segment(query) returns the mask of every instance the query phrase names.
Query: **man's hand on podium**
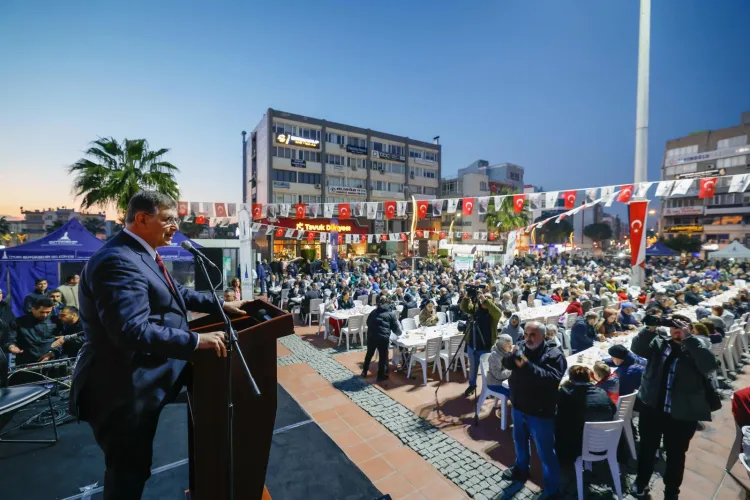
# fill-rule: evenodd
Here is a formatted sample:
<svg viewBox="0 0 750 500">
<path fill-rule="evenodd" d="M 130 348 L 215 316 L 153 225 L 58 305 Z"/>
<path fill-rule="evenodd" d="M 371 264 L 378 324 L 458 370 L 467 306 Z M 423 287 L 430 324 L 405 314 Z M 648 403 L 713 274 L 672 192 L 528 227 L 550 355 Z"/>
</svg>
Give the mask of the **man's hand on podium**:
<svg viewBox="0 0 750 500">
<path fill-rule="evenodd" d="M 251 300 L 238 300 L 236 301 L 224 302 L 223 307 L 224 312 L 228 314 L 241 315 L 246 315 L 245 311 L 241 309 L 244 305 L 251 303 Z"/>
<path fill-rule="evenodd" d="M 219 357 L 227 357 L 227 352 L 225 343 L 226 341 L 226 336 L 225 332 L 212 332 L 208 333 L 199 334 L 198 349 L 214 349 Z"/>
</svg>

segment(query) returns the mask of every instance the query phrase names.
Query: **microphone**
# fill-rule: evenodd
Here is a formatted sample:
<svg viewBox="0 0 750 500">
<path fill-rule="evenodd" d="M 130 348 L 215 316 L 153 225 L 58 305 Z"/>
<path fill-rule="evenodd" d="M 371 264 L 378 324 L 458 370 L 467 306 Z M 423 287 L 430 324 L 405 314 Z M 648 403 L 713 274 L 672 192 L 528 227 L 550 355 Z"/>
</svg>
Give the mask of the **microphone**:
<svg viewBox="0 0 750 500">
<path fill-rule="evenodd" d="M 182 248 L 190 253 L 196 258 L 200 259 L 204 262 L 209 264 L 212 268 L 219 269 L 216 265 L 197 249 L 193 246 L 191 242 L 187 240 L 183 240 L 181 243 Z"/>
<path fill-rule="evenodd" d="M 272 317 L 268 315 L 266 310 L 264 309 L 260 309 L 255 313 L 256 319 L 257 319 L 261 321 L 267 321 L 272 319 Z"/>
</svg>

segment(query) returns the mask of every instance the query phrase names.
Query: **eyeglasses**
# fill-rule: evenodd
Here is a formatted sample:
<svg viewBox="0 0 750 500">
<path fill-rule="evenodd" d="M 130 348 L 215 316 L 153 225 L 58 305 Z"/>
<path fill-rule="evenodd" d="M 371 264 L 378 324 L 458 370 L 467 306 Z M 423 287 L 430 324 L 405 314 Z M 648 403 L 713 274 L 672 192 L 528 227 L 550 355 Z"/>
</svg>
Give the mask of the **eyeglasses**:
<svg viewBox="0 0 750 500">
<path fill-rule="evenodd" d="M 180 219 L 177 217 L 170 216 L 163 220 L 168 225 L 176 226 L 179 227 Z"/>
</svg>

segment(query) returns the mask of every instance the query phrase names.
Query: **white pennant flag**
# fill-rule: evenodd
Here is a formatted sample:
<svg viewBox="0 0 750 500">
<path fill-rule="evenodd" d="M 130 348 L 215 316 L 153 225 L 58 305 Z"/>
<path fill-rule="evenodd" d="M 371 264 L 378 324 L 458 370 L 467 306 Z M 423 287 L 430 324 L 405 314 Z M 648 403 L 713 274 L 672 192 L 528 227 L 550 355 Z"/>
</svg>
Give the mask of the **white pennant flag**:
<svg viewBox="0 0 750 500">
<path fill-rule="evenodd" d="M 500 209 L 502 202 L 505 197 L 504 195 L 502 196 L 493 196 L 495 211 L 497 211 Z"/>
<path fill-rule="evenodd" d="M 286 238 L 290 238 L 293 237 L 295 229 L 287 229 L 285 235 Z"/>
<path fill-rule="evenodd" d="M 439 216 L 442 214 L 443 206 L 443 200 L 434 200 L 432 204 L 433 208 L 433 215 L 435 216 Z"/>
<path fill-rule="evenodd" d="M 300 240 L 301 240 L 304 234 L 304 231 L 298 231 L 297 234 L 297 239 Z"/>
<path fill-rule="evenodd" d="M 489 199 L 491 198 L 487 197 L 479 197 L 477 200 L 478 206 L 478 210 L 479 214 L 486 214 L 488 211 Z"/>
<path fill-rule="evenodd" d="M 488 238 L 488 233 L 484 232 L 482 232 L 480 233 L 480 237 L 479 239 L 483 240 L 487 240 Z"/>
<path fill-rule="evenodd" d="M 351 242 L 351 236 L 350 234 L 346 234 L 345 237 L 345 242 L 346 244 L 350 244 Z"/>
<path fill-rule="evenodd" d="M 389 236 L 389 240 L 392 241 L 398 241 L 398 233 L 390 233 Z"/>
<path fill-rule="evenodd" d="M 430 231 L 426 230 L 424 231 L 423 232 L 423 236 L 425 239 L 429 239 L 430 233 Z"/>
<path fill-rule="evenodd" d="M 268 236 L 272 234 L 275 228 L 272 226 L 268 225 L 266 228 L 266 236 Z"/>
<path fill-rule="evenodd" d="M 476 240 L 480 240 L 481 238 L 481 233 L 479 232 L 474 232 L 473 235 L 473 239 Z"/>
<path fill-rule="evenodd" d="M 648 191 L 654 182 L 643 182 L 636 185 L 635 192 L 633 196 L 636 198 L 646 198 Z"/>
<path fill-rule="evenodd" d="M 658 183 L 656 191 L 655 196 L 660 197 L 666 197 L 670 195 L 675 182 L 676 181 L 662 181 Z"/>
<path fill-rule="evenodd" d="M 367 235 L 368 243 L 372 243 L 375 235 L 373 234 L 369 234 Z"/>
<path fill-rule="evenodd" d="M 277 213 L 277 208 L 276 204 L 270 204 L 266 206 L 263 207 L 267 208 L 267 214 L 268 218 L 275 218 Z"/>
<path fill-rule="evenodd" d="M 366 205 L 367 214 L 367 218 L 372 220 L 376 219 L 377 215 L 377 202 L 367 202 Z"/>
<path fill-rule="evenodd" d="M 375 236 L 375 242 L 377 243 L 381 241 L 382 241 L 382 234 L 377 233 L 373 236 Z"/>
<path fill-rule="evenodd" d="M 263 217 L 267 217 L 268 215 L 268 205 L 265 204 L 261 206 L 261 216 Z"/>
<path fill-rule="evenodd" d="M 541 209 L 541 193 L 529 193 L 528 196 L 530 210 L 534 210 Z"/>
<path fill-rule="evenodd" d="M 363 217 L 364 215 L 364 203 L 362 202 L 358 202 L 354 203 L 354 213 L 356 217 Z"/>
<path fill-rule="evenodd" d="M 397 201 L 397 207 L 396 211 L 398 217 L 402 217 L 406 215 L 407 203 L 406 201 Z"/>
<path fill-rule="evenodd" d="M 558 191 L 554 191 L 552 192 L 546 192 L 545 195 L 545 207 L 548 209 L 554 208 L 556 205 L 558 197 Z"/>
<path fill-rule="evenodd" d="M 327 218 L 333 218 L 334 204 L 329 203 L 325 203 L 323 207 L 324 213 L 324 217 Z"/>
<path fill-rule="evenodd" d="M 319 239 L 320 243 L 326 243 L 327 241 L 327 233 L 322 232 L 320 233 L 319 234 Z"/>
<path fill-rule="evenodd" d="M 447 202 L 447 213 L 455 213 L 457 209 L 458 199 L 448 199 Z"/>
<path fill-rule="evenodd" d="M 691 187 L 693 183 L 693 179 L 684 179 L 676 181 L 671 194 L 674 195 L 685 195 Z"/>
<path fill-rule="evenodd" d="M 612 204 L 616 195 L 615 190 L 615 186 L 607 186 L 601 188 L 601 195 L 606 207 L 610 207 Z"/>
<path fill-rule="evenodd" d="M 313 204 L 309 205 L 310 212 L 311 216 L 311 218 L 316 218 L 318 215 L 320 208 L 320 204 L 315 203 L 317 204 Z"/>
<path fill-rule="evenodd" d="M 597 188 L 590 188 L 585 191 L 586 201 L 586 202 L 590 202 L 594 201 L 597 197 Z"/>
<path fill-rule="evenodd" d="M 750 183 L 750 174 L 740 174 L 732 176 L 730 185 L 729 190 L 730 193 L 740 192 L 744 192 L 747 188 Z"/>
<path fill-rule="evenodd" d="M 290 204 L 280 204 L 280 213 L 281 217 L 288 217 L 290 208 Z"/>
<path fill-rule="evenodd" d="M 260 223 L 253 223 L 251 227 L 251 231 L 254 233 L 259 231 L 258 230 L 260 229 Z"/>
</svg>

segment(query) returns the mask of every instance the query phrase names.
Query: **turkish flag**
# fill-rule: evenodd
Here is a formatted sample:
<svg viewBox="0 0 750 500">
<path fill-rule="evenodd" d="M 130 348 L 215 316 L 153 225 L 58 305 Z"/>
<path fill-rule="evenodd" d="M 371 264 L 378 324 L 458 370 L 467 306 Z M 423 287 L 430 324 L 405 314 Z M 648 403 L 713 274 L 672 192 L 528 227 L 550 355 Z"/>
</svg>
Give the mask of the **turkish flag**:
<svg viewBox="0 0 750 500">
<path fill-rule="evenodd" d="M 338 244 L 343 244 L 344 239 L 342 234 L 339 234 L 338 237 Z"/>
<path fill-rule="evenodd" d="M 417 236 L 415 237 L 422 238 L 423 236 L 423 232 L 421 230 L 417 230 L 415 235 Z"/>
<path fill-rule="evenodd" d="M 396 202 L 394 201 L 387 201 L 385 202 L 384 203 L 384 209 L 385 219 L 391 219 L 395 216 L 396 206 Z"/>
<path fill-rule="evenodd" d="M 642 265 L 645 261 L 646 235 L 646 218 L 648 201 L 634 201 L 629 204 L 630 234 L 631 262 L 631 266 Z"/>
<path fill-rule="evenodd" d="M 189 211 L 189 202 L 185 201 L 179 201 L 178 204 L 178 217 L 184 217 L 188 215 Z"/>
<path fill-rule="evenodd" d="M 627 185 L 622 185 L 617 201 L 623 203 L 628 203 L 631 199 L 633 192 L 634 187 L 632 183 Z"/>
<path fill-rule="evenodd" d="M 490 232 L 492 233 L 489 233 L 489 239 L 490 241 L 494 241 L 496 238 L 496 234 L 494 232 Z"/>
<path fill-rule="evenodd" d="M 468 232 L 464 232 L 462 235 L 462 240 L 467 240 L 471 237 L 470 236 Z"/>
<path fill-rule="evenodd" d="M 262 212 L 262 204 L 252 204 L 252 217 L 253 219 L 257 219 L 261 218 Z"/>
<path fill-rule="evenodd" d="M 406 233 L 401 233 L 401 239 L 402 241 L 406 241 L 407 240 L 407 236 Z"/>
<path fill-rule="evenodd" d="M 441 230 L 439 237 L 439 239 L 445 239 L 446 237 L 446 232 L 442 231 Z"/>
<path fill-rule="evenodd" d="M 388 234 L 382 234 L 381 237 L 381 241 L 387 241 L 388 237 Z"/>
<path fill-rule="evenodd" d="M 700 180 L 699 187 L 699 198 L 709 198 L 713 197 L 715 193 L 717 177 L 708 177 Z"/>
<path fill-rule="evenodd" d="M 564 204 L 564 208 L 568 210 L 573 209 L 575 206 L 577 191 L 572 189 L 571 191 L 567 191 L 563 193 Z M 546 208 L 551 208 L 550 206 Z"/>
<path fill-rule="evenodd" d="M 275 236 L 278 237 L 282 237 L 284 234 L 284 229 L 282 228 L 277 228 L 276 233 L 275 231 Z"/>
<path fill-rule="evenodd" d="M 215 211 L 216 217 L 227 217 L 226 203 L 215 203 Z"/>
<path fill-rule="evenodd" d="M 360 235 L 360 243 L 366 243 L 367 237 L 365 234 L 361 234 L 363 235 Z"/>
<path fill-rule="evenodd" d="M 297 203 L 296 206 L 296 218 L 304 218 L 306 214 L 306 205 L 303 203 Z"/>
<path fill-rule="evenodd" d="M 307 236 L 308 242 L 313 242 L 315 238 L 315 236 L 313 232 L 308 232 Z"/>
<path fill-rule="evenodd" d="M 462 203 L 462 210 L 464 215 L 471 215 L 474 207 L 474 198 L 463 198 Z"/>
<path fill-rule="evenodd" d="M 195 223 L 198 225 L 202 225 L 206 224 L 207 220 L 205 214 L 201 213 L 196 216 Z"/>
<path fill-rule="evenodd" d="M 417 217 L 421 219 L 426 217 L 429 204 L 429 201 L 424 200 L 422 201 L 417 201 Z"/>
<path fill-rule="evenodd" d="M 340 203 L 338 206 L 339 214 L 339 218 L 343 219 L 347 219 L 350 218 L 351 211 L 350 210 L 350 204 L 348 203 Z"/>
<path fill-rule="evenodd" d="M 519 213 L 522 211 L 524 204 L 525 195 L 523 194 L 514 194 L 513 197 L 514 208 L 514 212 Z"/>
</svg>

